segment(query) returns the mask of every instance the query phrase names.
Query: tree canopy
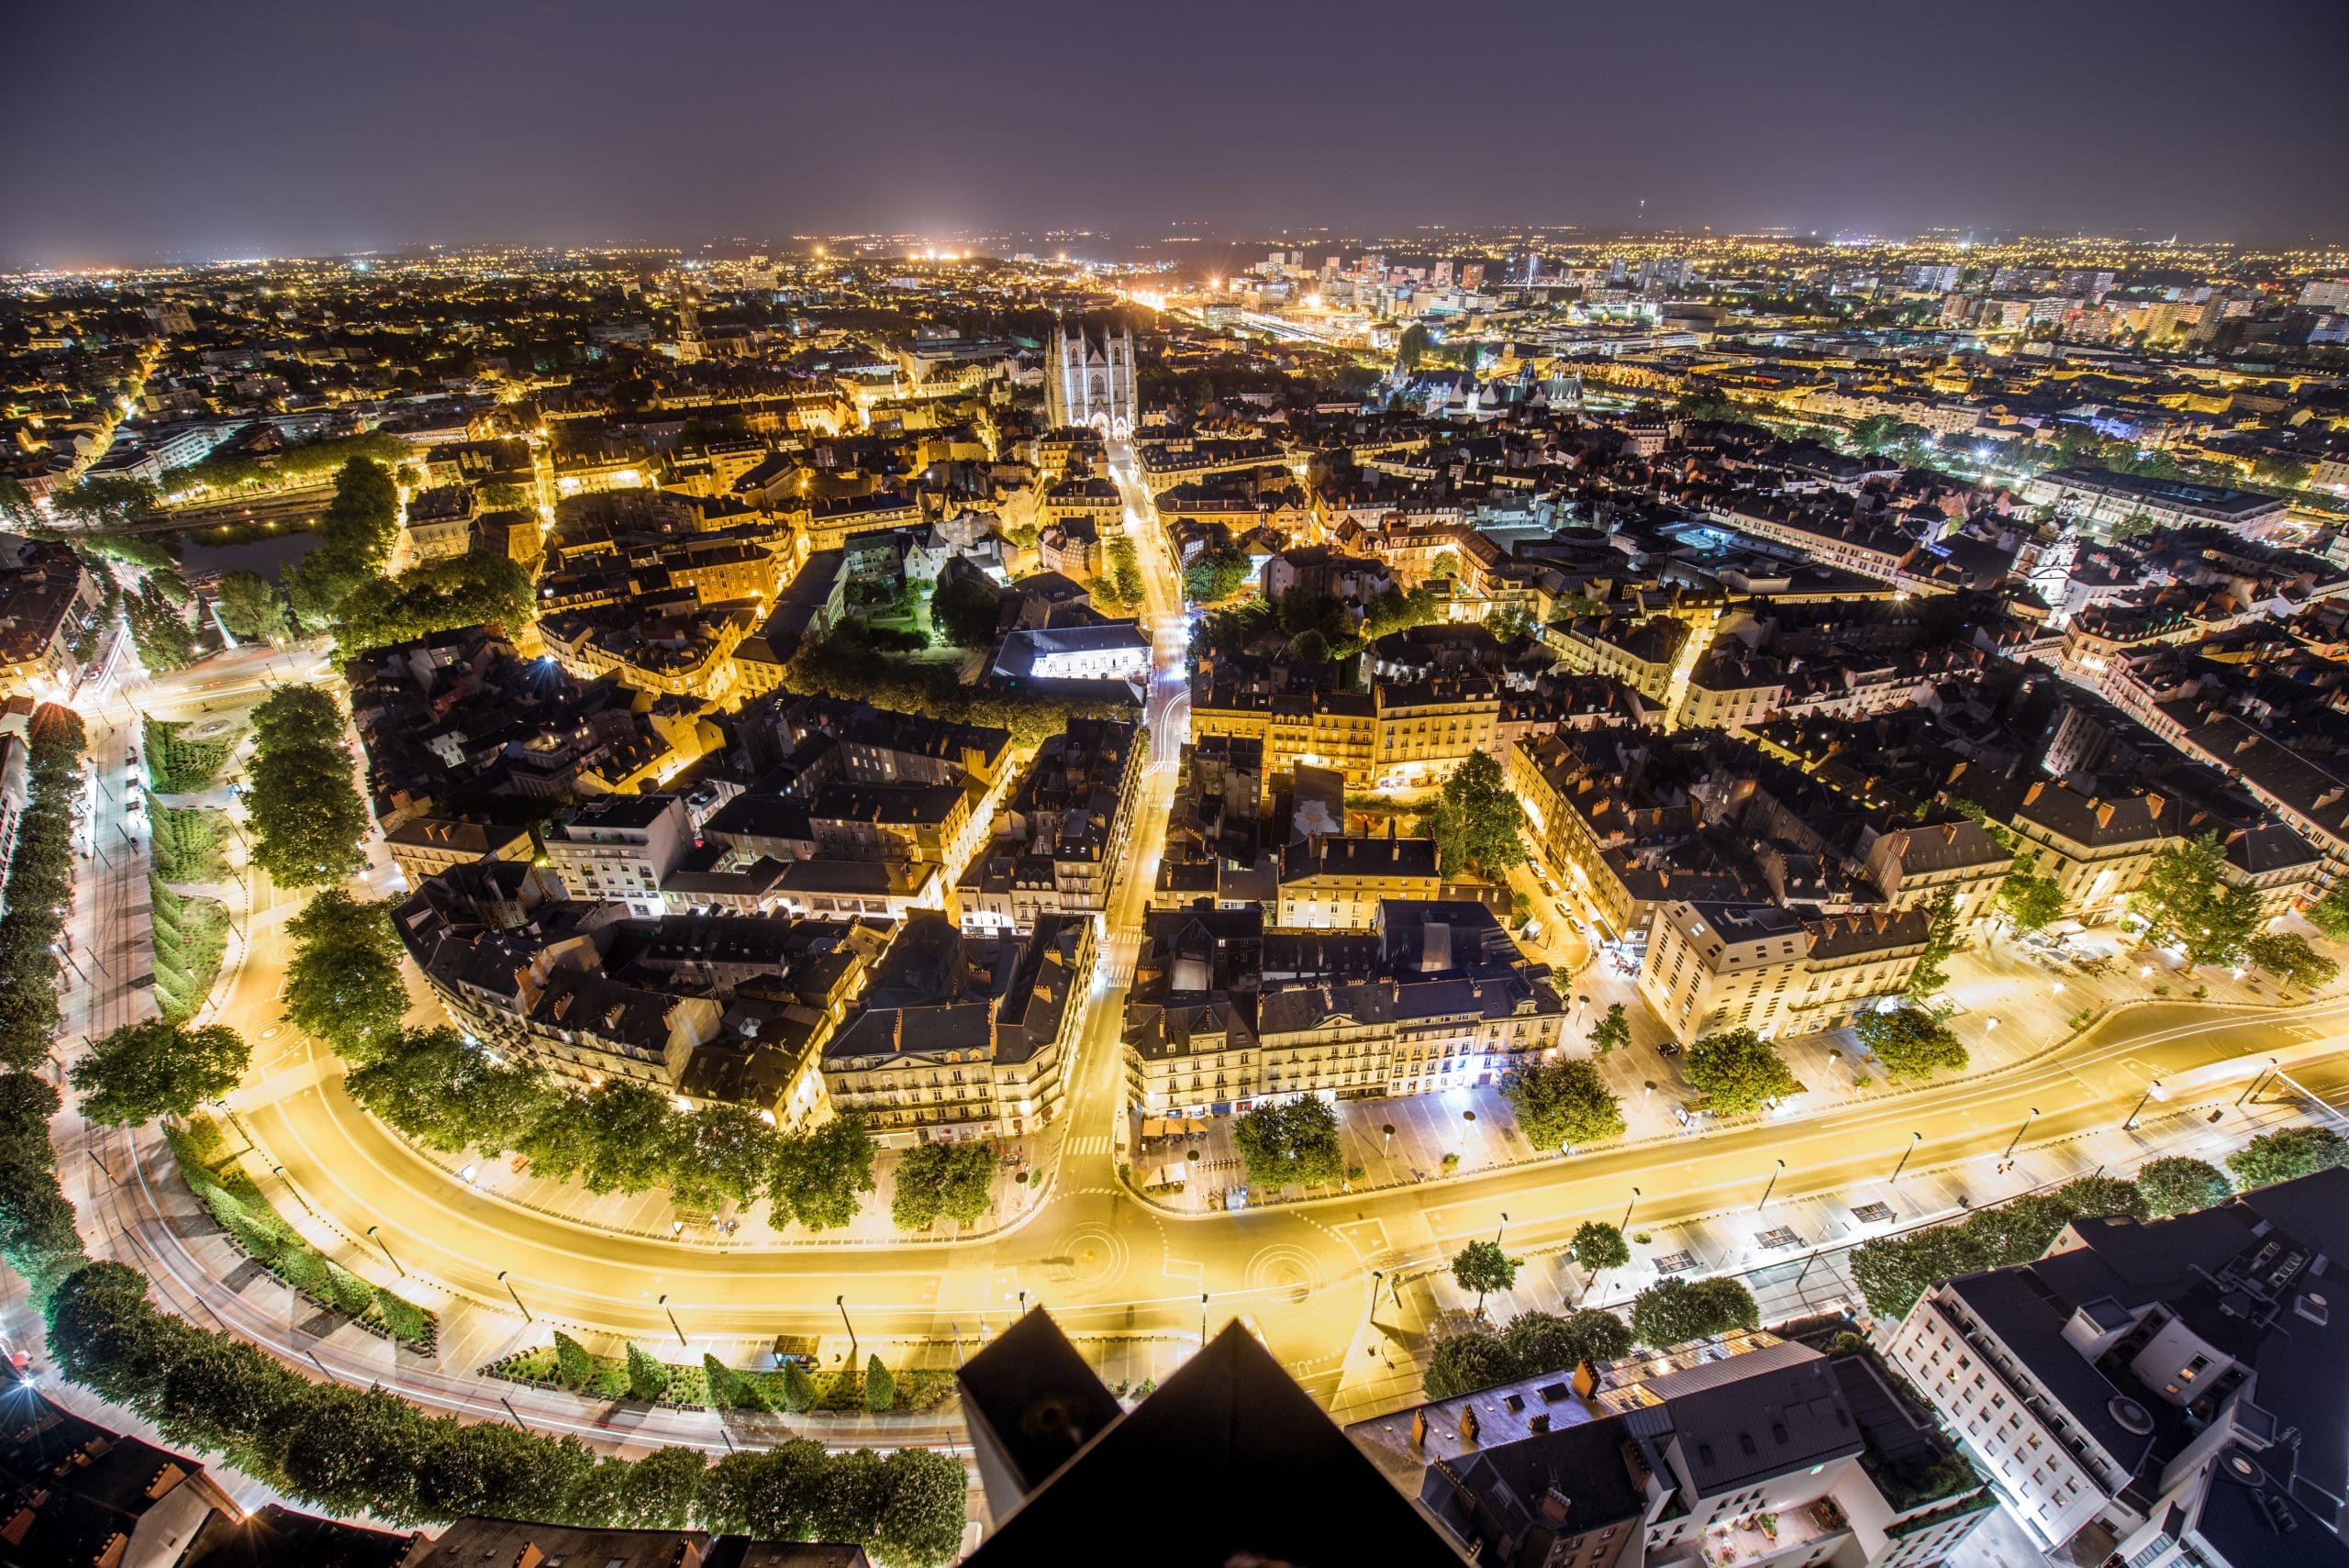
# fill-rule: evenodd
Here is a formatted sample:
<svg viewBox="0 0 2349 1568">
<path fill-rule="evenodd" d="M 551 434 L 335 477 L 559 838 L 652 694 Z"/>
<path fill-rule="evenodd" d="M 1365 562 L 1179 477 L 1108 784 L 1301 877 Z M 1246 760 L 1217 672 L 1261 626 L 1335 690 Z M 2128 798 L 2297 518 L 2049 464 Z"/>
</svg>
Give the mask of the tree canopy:
<svg viewBox="0 0 2349 1568">
<path fill-rule="evenodd" d="M 1750 1029 L 1737 1029 L 1701 1037 L 1686 1051 L 1681 1070 L 1690 1084 L 1709 1097 L 1712 1110 L 1727 1115 L 1735 1115 L 1761 1109 L 1773 1101 L 1801 1091 L 1801 1086 L 1773 1046 Z"/>
<path fill-rule="evenodd" d="M 2337 962 L 2316 950 L 2305 937 L 2291 932 L 2278 933 L 2259 932 L 2249 937 L 2244 943 L 2244 955 L 2252 965 L 2286 982 L 2312 991 L 2331 982 L 2340 973 Z"/>
<path fill-rule="evenodd" d="M 1508 1255 L 1497 1241 L 1481 1240 L 1470 1242 L 1452 1259 L 1451 1268 L 1454 1280 L 1462 1289 L 1476 1291 L 1480 1313 L 1486 1294 L 1509 1288 L 1523 1260 Z"/>
<path fill-rule="evenodd" d="M 1876 1056 L 1889 1076 L 1896 1079 L 1924 1079 L 1938 1070 L 1962 1071 L 1968 1064 L 1969 1055 L 1954 1032 L 1932 1012 L 1922 1007 L 1905 1006 L 1887 1011 L 1870 1009 L 1853 1027 L 1858 1041 Z"/>
<path fill-rule="evenodd" d="M 1659 1349 L 1721 1333 L 1734 1328 L 1758 1325 L 1759 1309 L 1749 1290 L 1731 1278 L 1720 1277 L 1692 1281 L 1670 1274 L 1635 1296 L 1631 1311 L 1631 1329 L 1639 1343 Z"/>
<path fill-rule="evenodd" d="M 2232 1184 L 2226 1173 L 2217 1167 L 2198 1159 L 2173 1156 L 2149 1162 L 2140 1170 L 2135 1183 L 2145 1199 L 2149 1218 L 2159 1218 L 2208 1207 L 2228 1201 L 2232 1196 Z"/>
<path fill-rule="evenodd" d="M 2229 963 L 2243 956 L 2247 942 L 2263 920 L 2258 889 L 2226 880 L 2226 851 L 2219 833 L 2212 831 L 2155 853 L 2141 885 L 2131 896 L 2132 906 L 2148 920 L 2148 938 L 2156 943 L 2182 948 L 2189 964 Z"/>
<path fill-rule="evenodd" d="M 247 801 L 254 830 L 253 861 L 282 888 L 305 888 L 337 884 L 366 864 L 361 847 L 371 819 L 353 782 L 352 759 L 342 740 L 342 716 L 330 695 L 307 686 L 286 686 L 254 708 L 255 751 Z"/>
<path fill-rule="evenodd" d="M 1580 1059 L 1562 1059 L 1549 1062 L 1529 1061 L 1508 1073 L 1500 1090 L 1517 1116 L 1520 1129 L 1537 1149 L 1550 1149 L 1602 1142 L 1623 1135 L 1626 1124 L 1617 1100 L 1595 1065 Z"/>
<path fill-rule="evenodd" d="M 136 1126 L 161 1116 L 186 1117 L 201 1103 L 223 1095 L 239 1082 L 250 1056 L 246 1041 L 233 1029 L 219 1024 L 193 1029 L 157 1018 L 122 1027 L 96 1041 L 71 1071 L 72 1085 L 84 1095 L 81 1108 L 87 1119 L 109 1125 Z"/>
<path fill-rule="evenodd" d="M 892 1218 L 898 1229 L 925 1229 L 942 1215 L 963 1225 L 975 1222 L 992 1204 L 991 1188 L 998 1156 L 994 1145 L 980 1142 L 929 1142 L 907 1149 L 898 1162 L 893 1182 Z"/>
<path fill-rule="evenodd" d="M 1259 1105 L 1234 1119 L 1232 1136 L 1250 1182 L 1276 1188 L 1289 1184 L 1309 1184 L 1339 1179 L 1342 1172 L 1336 1113 L 1327 1101 L 1310 1095 L 1286 1104 Z"/>
<path fill-rule="evenodd" d="M 1490 753 L 1478 751 L 1461 762 L 1446 780 L 1436 804 L 1420 818 L 1423 829 L 1436 840 L 1441 869 L 1448 877 L 1474 869 L 1496 879 L 1527 859 L 1520 833 L 1521 816 L 1516 797 L 1506 783 L 1499 762 Z"/>
</svg>

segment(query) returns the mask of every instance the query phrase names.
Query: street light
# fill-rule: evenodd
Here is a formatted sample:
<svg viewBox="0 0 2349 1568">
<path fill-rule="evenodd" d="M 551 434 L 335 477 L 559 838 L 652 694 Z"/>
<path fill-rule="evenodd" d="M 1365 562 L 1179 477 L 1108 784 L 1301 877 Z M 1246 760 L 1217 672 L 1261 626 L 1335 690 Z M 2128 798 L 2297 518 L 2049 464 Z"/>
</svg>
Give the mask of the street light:
<svg viewBox="0 0 2349 1568">
<path fill-rule="evenodd" d="M 1909 1159 L 1921 1142 L 1921 1131 L 1913 1131 L 1911 1144 L 1902 1153 L 1889 1179 L 1890 1183 L 1896 1183 Z"/>
<path fill-rule="evenodd" d="M 1499 1217 L 1500 1223 L 1497 1228 L 1495 1241 L 1496 1248 L 1499 1246 L 1508 1218 L 1507 1211 L 1501 1211 Z"/>
<path fill-rule="evenodd" d="M 2156 1078 L 2150 1081 L 2146 1090 L 2123 1123 L 2121 1130 L 2133 1130 L 2138 1117 L 2149 1101 L 2159 1094 L 2161 1085 L 2160 1080 Z"/>
<path fill-rule="evenodd" d="M 1757 1213 L 1765 1208 L 1775 1186 L 1775 1183 L 1786 1167 L 1786 1161 L 1778 1158 L 1775 1162 L 1776 1167 L 1770 1177 L 1761 1200 L 1757 1205 Z"/>
<path fill-rule="evenodd" d="M 2259 1086 L 2270 1073 L 2278 1070 L 2280 1066 L 2279 1060 L 2272 1056 L 2266 1059 L 2266 1066 L 2259 1071 L 2234 1104 L 2238 1106 L 2242 1106 Z"/>
<path fill-rule="evenodd" d="M 1374 1270 L 1372 1273 L 1372 1288 L 1370 1294 L 1370 1304 L 1371 1311 L 1375 1316 L 1376 1297 L 1385 1277 L 1385 1271 Z"/>
<path fill-rule="evenodd" d="M 397 1262 L 379 1234 L 379 1226 L 370 1225 L 365 1231 L 376 1243 L 400 1277 L 406 1278 L 405 1270 Z"/>
<path fill-rule="evenodd" d="M 1202 1349 L 1207 1342 L 1207 1307 L 1208 1300 L 1208 1293 L 1203 1291 L 1200 1296 L 1201 1313 L 1200 1319 L 1201 1324 L 1200 1338 Z"/>
<path fill-rule="evenodd" d="M 844 1294 L 836 1295 L 836 1306 L 842 1318 L 844 1329 L 849 1332 L 852 1342 L 852 1357 L 858 1347 L 857 1336 L 845 1308 Z M 1022 1296 L 1024 1309 L 1024 1291 Z"/>
<path fill-rule="evenodd" d="M 508 1277 L 507 1271 L 500 1270 L 497 1275 L 498 1282 L 506 1285 L 517 1307 L 525 1318 L 527 1323 L 534 1323 L 535 1319 L 522 1302 L 518 1293 Z"/>
<path fill-rule="evenodd" d="M 2002 1154 L 2001 1162 L 2011 1159 L 2022 1135 L 2041 1113 L 2037 1107 L 2031 1107 L 2025 1120 L 2018 1129 L 2007 1149 Z"/>
<path fill-rule="evenodd" d="M 1634 1207 L 1641 1195 L 1641 1188 L 1635 1185 L 1631 1188 L 1631 1198 L 1627 1203 L 1623 1218 L 1618 1229 L 1628 1232 Z"/>
<path fill-rule="evenodd" d="M 678 1338 L 681 1347 L 689 1349 L 689 1344 L 675 1317 L 674 1310 L 668 1307 L 669 1296 L 665 1293 L 657 1299 Z"/>
</svg>

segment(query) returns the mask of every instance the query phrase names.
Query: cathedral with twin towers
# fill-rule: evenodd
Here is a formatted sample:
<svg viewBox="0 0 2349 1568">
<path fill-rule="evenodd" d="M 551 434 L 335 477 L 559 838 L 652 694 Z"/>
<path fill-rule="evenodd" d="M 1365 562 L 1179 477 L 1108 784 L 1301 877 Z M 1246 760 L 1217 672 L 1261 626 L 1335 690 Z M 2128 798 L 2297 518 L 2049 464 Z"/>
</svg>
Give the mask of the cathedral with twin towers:
<svg viewBox="0 0 2349 1568">
<path fill-rule="evenodd" d="M 1138 423 L 1134 350 L 1130 329 L 1104 326 L 1097 342 L 1080 324 L 1074 331 L 1063 322 L 1056 327 L 1049 350 L 1045 373 L 1048 418 L 1054 428 L 1091 428 L 1108 439 L 1130 439 Z"/>
</svg>

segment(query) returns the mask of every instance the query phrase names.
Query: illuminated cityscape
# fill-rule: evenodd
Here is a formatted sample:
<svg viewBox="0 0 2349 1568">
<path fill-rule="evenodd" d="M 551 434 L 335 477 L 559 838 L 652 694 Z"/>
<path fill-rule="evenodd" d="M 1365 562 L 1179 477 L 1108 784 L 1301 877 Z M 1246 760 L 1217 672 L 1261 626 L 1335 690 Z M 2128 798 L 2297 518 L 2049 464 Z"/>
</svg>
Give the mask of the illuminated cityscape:
<svg viewBox="0 0 2349 1568">
<path fill-rule="evenodd" d="M 895 25 L 695 6 L 708 117 L 583 121 L 538 78 L 662 71 L 616 7 L 352 19 L 238 6 L 179 62 L 139 59 L 84 158 L 208 135 L 217 165 L 56 191 L 11 174 L 24 217 L 0 248 L 0 1333 L 5 1564 L 1479 1562 L 1584 1568 L 2349 1568 L 2349 1362 L 2325 1300 L 2349 1218 L 2349 211 L 2337 18 L 2287 3 L 2254 7 L 2277 80 L 2210 89 L 2232 119 L 2156 190 L 2083 189 L 2038 164 L 1993 185 L 1832 104 L 1731 184 L 1708 155 L 1793 106 L 1785 39 L 1729 65 L 1675 58 L 1642 20 L 1507 19 L 1601 78 L 1565 123 L 1620 128 L 1660 70 L 1706 100 L 1582 169 L 1450 106 L 1442 142 L 1364 156 L 1373 44 L 1261 17 L 1256 63 L 1119 14 L 1087 35 L 922 5 Z M 1060 48 L 1066 91 L 1126 53 L 1133 132 L 1112 148 L 967 88 Z M 2079 134 L 2032 61 L 1950 106 L 1949 145 L 1997 158 Z M 70 52 L 134 49 L 136 6 L 6 23 L 22 106 L 63 106 Z M 340 75 L 381 129 L 299 146 Z M 2141 66 L 2146 19 L 2044 37 Z M 735 102 L 785 41 L 806 101 Z M 1823 69 L 1876 58 L 1789 6 Z M 1278 62 L 1296 99 L 1252 106 L 1242 81 Z M 432 117 L 481 96 L 462 157 Z M 2132 105 L 2114 122 L 2143 151 L 2166 122 Z"/>
</svg>

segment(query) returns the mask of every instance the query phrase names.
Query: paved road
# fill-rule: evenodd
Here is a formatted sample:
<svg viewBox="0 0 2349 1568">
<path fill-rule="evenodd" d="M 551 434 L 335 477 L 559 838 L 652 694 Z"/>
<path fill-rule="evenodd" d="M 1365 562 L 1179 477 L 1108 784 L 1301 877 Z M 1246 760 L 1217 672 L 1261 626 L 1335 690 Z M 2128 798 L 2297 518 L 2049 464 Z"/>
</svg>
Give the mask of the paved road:
<svg viewBox="0 0 2349 1568">
<path fill-rule="evenodd" d="M 2282 1017 L 2158 1004 L 2127 1010 L 2086 1037 L 1998 1074 L 1892 1097 L 1831 1104 L 1799 1117 L 1483 1173 L 1451 1183 L 1378 1191 L 1233 1214 L 1174 1218 L 1125 1195 L 1114 1179 L 1120 1094 L 1119 1025 L 1173 782 L 1172 760 L 1154 745 L 1130 854 L 1117 883 L 1073 1074 L 1070 1123 L 1053 1194 L 1024 1225 L 983 1242 L 735 1250 L 614 1236 L 481 1193 L 414 1152 L 349 1102 L 334 1059 L 276 1018 L 285 953 L 280 905 L 250 921 L 250 953 L 225 996 L 220 1015 L 256 1042 L 256 1072 L 233 1099 L 252 1139 L 307 1206 L 356 1251 L 371 1225 L 414 1280 L 447 1289 L 473 1314 L 508 1313 L 507 1283 L 530 1304 L 538 1335 L 555 1324 L 652 1341 L 667 1333 L 663 1294 L 697 1350 L 767 1335 L 833 1332 L 843 1296 L 858 1332 L 872 1338 L 963 1335 L 1041 1302 L 1077 1333 L 1208 1332 L 1244 1316 L 1309 1386 L 1326 1396 L 1366 1318 L 1368 1272 L 1419 1273 L 1505 1222 L 1511 1250 L 1560 1243 L 1586 1218 L 1619 1219 L 1631 1187 L 1642 1187 L 1638 1218 L 1655 1227 L 1755 1206 L 1777 1160 L 1786 1162 L 1773 1202 L 1880 1182 L 1919 1133 L 1911 1172 L 1939 1169 L 1986 1195 L 2000 1190 L 1990 1168 L 2029 1118 L 2025 1146 L 2061 1141 L 2122 1121 L 2153 1077 L 2164 1080 L 2171 1106 L 2228 1104 L 2269 1052 L 2294 1062 L 2332 1053 L 2349 1027 L 2349 1002 L 2302 1008 Z M 1152 689 L 1152 713 L 1168 732 L 1181 691 L 1170 564 L 1141 540 L 1162 669 Z M 434 1398 L 495 1415 L 495 1386 L 468 1382 L 455 1367 L 417 1385 Z M 171 686 L 173 708 L 204 700 L 209 667 Z M 175 1289 L 208 1288 L 174 1272 Z"/>
</svg>

